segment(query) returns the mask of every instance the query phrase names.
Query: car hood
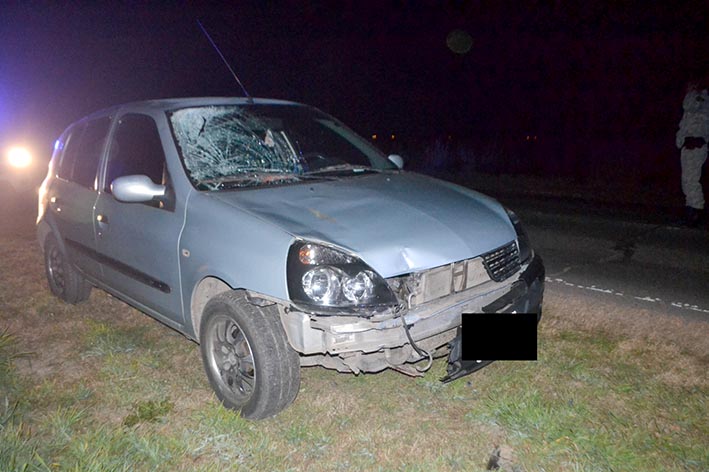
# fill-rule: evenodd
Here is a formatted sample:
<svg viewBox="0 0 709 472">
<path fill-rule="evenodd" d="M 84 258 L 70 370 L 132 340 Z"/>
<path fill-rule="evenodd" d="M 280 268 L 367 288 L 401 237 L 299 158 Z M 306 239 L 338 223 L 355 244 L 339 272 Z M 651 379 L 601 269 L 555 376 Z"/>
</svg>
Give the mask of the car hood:
<svg viewBox="0 0 709 472">
<path fill-rule="evenodd" d="M 354 253 L 385 278 L 434 267 L 477 256 L 508 243 L 517 236 L 502 206 L 494 200 L 471 190 L 432 178 L 408 172 L 384 172 L 278 187 L 216 192 L 209 195 L 228 204 L 250 213 L 279 227 L 297 238 L 335 245 Z"/>
</svg>

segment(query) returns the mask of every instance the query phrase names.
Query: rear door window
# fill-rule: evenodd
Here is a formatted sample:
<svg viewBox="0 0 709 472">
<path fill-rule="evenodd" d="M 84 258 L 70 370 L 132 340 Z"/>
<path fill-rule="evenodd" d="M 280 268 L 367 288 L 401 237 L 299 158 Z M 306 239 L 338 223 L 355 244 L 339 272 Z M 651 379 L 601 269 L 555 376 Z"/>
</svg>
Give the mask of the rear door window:
<svg viewBox="0 0 709 472">
<path fill-rule="evenodd" d="M 81 125 L 75 126 L 69 133 L 64 143 L 64 151 L 57 170 L 58 177 L 67 180 L 71 180 L 71 176 L 76 158 L 78 149 L 78 145 L 86 125 L 81 123 Z"/>
<path fill-rule="evenodd" d="M 66 145 L 64 155 L 58 173 L 60 177 L 85 187 L 94 189 L 98 166 L 104 147 L 110 124 L 110 117 L 103 117 L 91 121 L 72 132 Z"/>
</svg>

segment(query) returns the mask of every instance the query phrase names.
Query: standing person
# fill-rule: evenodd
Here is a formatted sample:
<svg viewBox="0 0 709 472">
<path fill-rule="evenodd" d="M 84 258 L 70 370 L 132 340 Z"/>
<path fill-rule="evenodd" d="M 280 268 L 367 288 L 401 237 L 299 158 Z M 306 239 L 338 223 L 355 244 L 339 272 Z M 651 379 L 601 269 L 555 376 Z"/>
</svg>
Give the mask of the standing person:
<svg viewBox="0 0 709 472">
<path fill-rule="evenodd" d="M 684 113 L 679 125 L 679 129 L 676 135 L 676 145 L 681 151 L 682 189 L 686 199 L 686 207 L 685 224 L 693 227 L 698 225 L 705 203 L 700 180 L 702 172 L 702 167 L 707 158 L 707 143 L 709 139 L 709 94 L 707 89 L 706 79 L 703 84 L 695 83 L 690 83 L 687 88 L 687 92 L 683 101 Z"/>
</svg>

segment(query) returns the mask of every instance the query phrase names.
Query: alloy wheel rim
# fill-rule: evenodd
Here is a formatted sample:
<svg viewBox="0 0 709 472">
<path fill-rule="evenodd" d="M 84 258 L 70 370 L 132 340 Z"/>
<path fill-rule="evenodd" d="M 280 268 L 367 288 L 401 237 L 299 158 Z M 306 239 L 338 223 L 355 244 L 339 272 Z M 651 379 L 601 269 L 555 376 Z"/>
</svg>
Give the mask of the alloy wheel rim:
<svg viewBox="0 0 709 472">
<path fill-rule="evenodd" d="M 250 398 L 254 391 L 256 375 L 254 365 L 253 352 L 243 331 L 236 322 L 225 316 L 219 316 L 212 324 L 210 332 L 208 350 L 209 362 L 222 391 L 229 396 L 235 398 L 238 403 L 245 403 Z"/>
<path fill-rule="evenodd" d="M 63 292 L 65 287 L 65 279 L 63 257 L 58 248 L 52 247 L 49 253 L 49 261 L 48 267 L 51 280 L 53 284 L 59 292 Z"/>
</svg>

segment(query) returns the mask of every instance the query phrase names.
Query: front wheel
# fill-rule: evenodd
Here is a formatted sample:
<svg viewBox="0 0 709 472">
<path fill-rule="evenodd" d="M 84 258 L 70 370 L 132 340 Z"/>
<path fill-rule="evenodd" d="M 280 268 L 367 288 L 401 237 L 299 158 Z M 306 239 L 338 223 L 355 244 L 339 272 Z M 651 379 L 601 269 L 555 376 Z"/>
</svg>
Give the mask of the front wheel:
<svg viewBox="0 0 709 472">
<path fill-rule="evenodd" d="M 287 407 L 296 397 L 300 382 L 300 364 L 298 355 L 289 344 L 275 306 L 261 307 L 250 304 L 243 292 L 231 291 L 216 296 L 206 304 L 200 326 L 200 348 L 204 365 L 209 381 L 217 396 L 226 407 L 240 411 L 243 418 L 262 419 L 276 414 Z"/>
</svg>

